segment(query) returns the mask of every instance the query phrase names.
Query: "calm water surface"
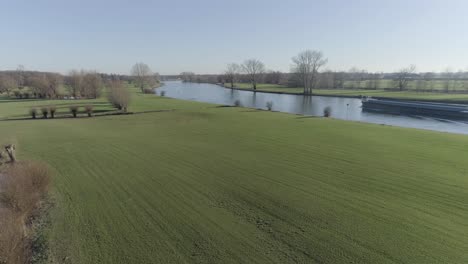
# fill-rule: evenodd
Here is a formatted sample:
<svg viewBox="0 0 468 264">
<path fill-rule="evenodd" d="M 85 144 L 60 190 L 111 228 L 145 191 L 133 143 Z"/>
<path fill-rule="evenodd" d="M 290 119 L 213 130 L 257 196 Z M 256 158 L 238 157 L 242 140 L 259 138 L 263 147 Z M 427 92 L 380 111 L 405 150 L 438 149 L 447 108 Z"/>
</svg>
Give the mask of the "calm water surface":
<svg viewBox="0 0 468 264">
<path fill-rule="evenodd" d="M 464 121 L 416 116 L 408 116 L 366 112 L 361 109 L 361 99 L 349 98 L 295 95 L 260 93 L 255 93 L 248 91 L 233 90 L 210 84 L 185 83 L 178 81 L 167 81 L 163 87 L 157 89 L 157 92 L 165 91 L 167 97 L 188 100 L 211 103 L 229 105 L 233 105 L 236 100 L 240 100 L 241 106 L 265 109 L 268 101 L 273 102 L 273 110 L 283 112 L 306 115 L 323 116 L 324 108 L 329 106 L 332 110 L 331 117 L 339 119 L 357 121 L 380 124 L 423 129 L 463 134 L 468 134 L 468 120 Z"/>
</svg>

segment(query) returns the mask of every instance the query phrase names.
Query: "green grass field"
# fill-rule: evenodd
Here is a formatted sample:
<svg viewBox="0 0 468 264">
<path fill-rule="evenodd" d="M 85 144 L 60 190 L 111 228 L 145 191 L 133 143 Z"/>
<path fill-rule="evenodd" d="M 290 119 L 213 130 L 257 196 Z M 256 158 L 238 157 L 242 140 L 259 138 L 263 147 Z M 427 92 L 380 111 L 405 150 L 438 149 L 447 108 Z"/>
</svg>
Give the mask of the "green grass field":
<svg viewBox="0 0 468 264">
<path fill-rule="evenodd" d="M 321 95 L 352 96 L 367 96 L 388 98 L 401 99 L 436 101 L 468 103 L 468 94 L 439 93 L 433 92 L 418 92 L 414 90 L 397 92 L 392 91 L 376 90 L 340 89 L 314 89 L 312 94 Z M 300 94 L 303 93 L 303 88 L 290 88 L 285 86 L 272 84 L 257 84 L 257 91 L 277 92 L 294 93 Z M 251 84 L 245 83 L 236 83 L 235 88 L 252 90 Z M 226 83 L 226 87 L 230 88 L 230 85 Z"/>
<path fill-rule="evenodd" d="M 51 253 L 57 263 L 468 263 L 468 165 L 467 161 L 468 136 L 317 118 L 231 107 L 221 108 L 208 104 L 189 102 L 134 93 L 130 111 L 169 110 L 175 111 L 89 118 L 44 120 L 0 121 L 0 141 L 15 141 L 19 147 L 19 157 L 44 160 L 50 164 L 56 173 L 52 192 L 56 205 L 51 212 L 51 224 L 47 232 Z M 63 101 L 46 102 L 0 100 L 0 118 L 24 116 L 32 104 L 69 104 L 75 102 Z M 102 108 L 108 107 L 104 100 L 97 100 Z"/>
</svg>

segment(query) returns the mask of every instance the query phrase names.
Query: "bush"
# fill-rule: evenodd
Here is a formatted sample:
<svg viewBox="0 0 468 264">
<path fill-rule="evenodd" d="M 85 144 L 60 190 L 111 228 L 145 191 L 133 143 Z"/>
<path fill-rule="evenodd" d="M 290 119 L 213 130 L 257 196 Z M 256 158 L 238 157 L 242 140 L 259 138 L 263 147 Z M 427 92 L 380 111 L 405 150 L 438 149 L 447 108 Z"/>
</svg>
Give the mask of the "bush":
<svg viewBox="0 0 468 264">
<path fill-rule="evenodd" d="M 75 119 L 77 116 L 78 111 L 79 107 L 75 105 L 69 107 L 70 111 Z"/>
<path fill-rule="evenodd" d="M 37 109 L 35 108 L 31 108 L 30 111 L 30 113 L 33 119 L 36 119 L 37 111 Z"/>
<path fill-rule="evenodd" d="M 266 104 L 267 109 L 270 111 L 271 111 L 273 106 L 273 102 L 272 101 L 268 101 Z"/>
<path fill-rule="evenodd" d="M 93 105 L 86 105 L 85 107 L 85 111 L 88 115 L 88 117 L 91 117 L 93 112 Z"/>
<path fill-rule="evenodd" d="M 122 111 L 126 112 L 130 101 L 130 94 L 128 90 L 123 84 L 121 81 L 115 80 L 115 81 L 110 82 L 108 99 L 111 104 L 119 110 L 124 110 Z"/>
<path fill-rule="evenodd" d="M 48 111 L 49 111 L 47 107 L 42 107 L 41 110 L 41 112 L 43 116 L 43 118 L 47 119 L 48 115 Z"/>
<path fill-rule="evenodd" d="M 332 110 L 330 106 L 328 106 L 324 108 L 324 117 L 330 117 L 331 115 Z"/>
<path fill-rule="evenodd" d="M 164 97 L 166 93 L 165 91 L 161 91 L 160 94 L 161 97 Z"/>
<path fill-rule="evenodd" d="M 143 91 L 144 94 L 154 94 L 154 90 L 150 88 L 144 88 Z"/>
<path fill-rule="evenodd" d="M 55 117 L 56 107 L 54 106 L 49 106 L 49 110 L 51 118 L 54 118 Z"/>
<path fill-rule="evenodd" d="M 19 162 L 8 166 L 0 173 L 0 180 L 2 187 L 2 191 L 0 194 L 0 201 L 2 205 L 0 209 L 0 263 L 31 263 L 31 254 L 32 238 L 24 235 L 28 233 L 30 227 L 29 222 L 36 210 L 40 207 L 41 201 L 45 196 L 50 184 L 50 170 L 45 164 L 34 162 Z"/>
<path fill-rule="evenodd" d="M 242 106 L 241 105 L 240 99 L 239 101 L 238 99 L 234 101 L 234 106 L 238 107 Z"/>
<path fill-rule="evenodd" d="M 2 183 L 2 188 L 3 190 L 0 196 L 0 200 L 6 207 L 15 211 L 24 213 L 31 212 L 35 207 L 49 187 L 50 179 L 50 173 L 48 168 L 45 164 L 36 162 L 18 162 L 9 166 L 5 171 L 4 176 L 5 178 Z"/>
</svg>

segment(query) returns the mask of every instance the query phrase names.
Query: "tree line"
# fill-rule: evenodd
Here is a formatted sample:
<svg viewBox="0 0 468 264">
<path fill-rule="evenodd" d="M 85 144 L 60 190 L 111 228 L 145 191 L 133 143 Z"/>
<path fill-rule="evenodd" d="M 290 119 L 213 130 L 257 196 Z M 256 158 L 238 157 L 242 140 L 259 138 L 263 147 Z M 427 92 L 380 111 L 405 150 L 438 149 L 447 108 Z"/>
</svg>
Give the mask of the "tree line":
<svg viewBox="0 0 468 264">
<path fill-rule="evenodd" d="M 291 71 L 286 73 L 279 71 L 266 70 L 264 63 L 257 59 L 249 59 L 240 64 L 236 63 L 228 63 L 223 74 L 212 74 L 198 75 L 193 72 L 183 72 L 178 76 L 185 82 L 196 82 L 219 83 L 225 84 L 233 89 L 236 83 L 250 83 L 253 90 L 257 90 L 258 83 L 276 84 L 288 87 L 302 87 L 305 94 L 312 94 L 312 89 L 378 89 L 397 90 L 402 91 L 410 89 L 422 91 L 443 91 L 447 92 L 452 91 L 468 90 L 468 72 L 464 71 L 454 72 L 447 68 L 444 72 L 438 73 L 429 72 L 423 73 L 416 73 L 416 65 L 410 65 L 391 73 L 375 72 L 371 72 L 353 67 L 348 71 L 334 71 L 323 68 L 327 65 L 328 60 L 321 51 L 311 50 L 306 50 L 299 53 L 291 59 L 292 64 Z"/>
<path fill-rule="evenodd" d="M 9 97 L 16 97 L 20 99 L 36 98 L 41 99 L 57 99 L 66 97 L 75 98 L 85 98 L 92 99 L 100 97 L 104 87 L 115 85 L 114 81 L 117 80 L 129 82 L 140 88 L 143 93 L 147 89 L 157 87 L 160 83 L 160 78 L 158 73 L 152 72 L 149 66 L 143 63 L 137 63 L 131 68 L 130 75 L 109 74 L 99 73 L 93 70 L 71 70 L 68 74 L 64 75 L 57 73 L 48 72 L 28 71 L 21 65 L 15 70 L 11 71 L 4 71 L 0 72 L 0 93 L 4 93 Z"/>
</svg>

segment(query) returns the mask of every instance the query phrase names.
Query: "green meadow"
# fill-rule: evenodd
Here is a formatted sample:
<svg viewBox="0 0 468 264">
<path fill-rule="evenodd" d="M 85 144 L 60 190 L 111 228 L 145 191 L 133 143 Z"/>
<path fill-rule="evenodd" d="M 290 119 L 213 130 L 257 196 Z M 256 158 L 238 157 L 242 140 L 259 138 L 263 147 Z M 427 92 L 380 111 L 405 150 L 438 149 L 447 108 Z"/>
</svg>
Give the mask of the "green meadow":
<svg viewBox="0 0 468 264">
<path fill-rule="evenodd" d="M 51 197 L 54 205 L 49 214 L 49 224 L 45 231 L 52 262 L 59 263 L 468 263 L 468 136 L 303 116 L 183 101 L 139 93 L 132 87 L 131 115 L 67 118 L 14 120 L 28 117 L 29 108 L 53 104 L 59 106 L 58 115 L 66 116 L 70 104 L 94 104 L 96 112 L 112 109 L 105 99 L 82 101 L 58 100 L 48 101 L 0 99 L 0 141 L 17 143 L 19 159 L 35 159 L 47 162 L 55 172 Z"/>
</svg>

